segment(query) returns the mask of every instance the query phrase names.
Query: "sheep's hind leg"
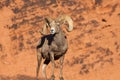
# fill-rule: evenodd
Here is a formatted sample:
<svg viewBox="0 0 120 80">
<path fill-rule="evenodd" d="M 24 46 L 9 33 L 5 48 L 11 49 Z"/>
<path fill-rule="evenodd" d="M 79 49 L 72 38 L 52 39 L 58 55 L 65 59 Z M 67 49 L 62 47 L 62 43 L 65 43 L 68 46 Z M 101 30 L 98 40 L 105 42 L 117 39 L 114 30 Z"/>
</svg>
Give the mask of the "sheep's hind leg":
<svg viewBox="0 0 120 80">
<path fill-rule="evenodd" d="M 38 48 L 37 53 L 37 61 L 38 63 L 36 73 L 36 80 L 38 80 L 39 71 L 41 62 L 42 60 L 42 56 Z"/>
<path fill-rule="evenodd" d="M 64 56 L 64 54 L 60 59 L 60 80 L 64 80 L 62 72 L 63 68 Z"/>
<path fill-rule="evenodd" d="M 47 80 L 46 70 L 46 66 L 49 64 L 50 60 L 45 59 L 44 63 L 42 67 L 42 72 L 43 76 L 45 79 L 46 80 Z"/>
<path fill-rule="evenodd" d="M 54 60 L 54 53 L 51 52 L 50 55 L 50 57 L 52 65 L 52 71 L 51 80 L 54 80 L 55 79 L 54 72 L 55 63 Z"/>
</svg>

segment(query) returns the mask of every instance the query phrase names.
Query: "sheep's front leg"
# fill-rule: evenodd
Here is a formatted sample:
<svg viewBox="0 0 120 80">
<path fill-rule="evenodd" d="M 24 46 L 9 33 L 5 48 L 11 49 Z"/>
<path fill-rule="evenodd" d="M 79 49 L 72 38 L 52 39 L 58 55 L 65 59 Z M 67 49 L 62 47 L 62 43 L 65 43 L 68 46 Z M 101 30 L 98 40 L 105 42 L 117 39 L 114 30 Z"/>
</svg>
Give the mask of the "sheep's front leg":
<svg viewBox="0 0 120 80">
<path fill-rule="evenodd" d="M 64 56 L 64 54 L 60 59 L 60 80 L 64 80 L 62 72 L 63 68 Z"/>
<path fill-rule="evenodd" d="M 44 62 L 43 66 L 42 67 L 42 72 L 43 76 L 45 79 L 46 80 L 47 80 L 46 69 L 46 67 L 49 63 L 51 61 L 46 59 Z"/>
<path fill-rule="evenodd" d="M 40 52 L 40 49 L 37 49 L 37 61 L 38 63 L 36 73 L 36 80 L 38 80 L 39 71 L 41 62 L 42 60 L 42 56 Z"/>
<path fill-rule="evenodd" d="M 55 65 L 54 58 L 54 53 L 52 51 L 50 54 L 50 57 L 52 65 L 52 71 L 51 80 L 54 80 L 55 76 L 54 75 L 54 69 Z"/>
</svg>

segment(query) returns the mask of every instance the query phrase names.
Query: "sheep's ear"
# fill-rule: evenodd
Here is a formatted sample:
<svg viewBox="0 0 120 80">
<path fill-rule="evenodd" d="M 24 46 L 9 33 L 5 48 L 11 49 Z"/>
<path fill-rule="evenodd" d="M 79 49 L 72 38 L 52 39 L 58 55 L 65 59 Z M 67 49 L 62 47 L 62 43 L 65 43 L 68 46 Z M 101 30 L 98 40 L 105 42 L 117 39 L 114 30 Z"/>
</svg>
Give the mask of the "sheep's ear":
<svg viewBox="0 0 120 80">
<path fill-rule="evenodd" d="M 67 29 L 68 31 L 72 31 L 73 29 L 73 21 L 71 17 L 67 15 L 62 15 L 58 16 L 59 17 L 55 20 L 57 21 L 61 24 L 60 25 L 64 24 L 66 21 L 68 24 L 68 28 Z"/>
<path fill-rule="evenodd" d="M 42 35 L 46 35 L 47 33 L 47 29 L 49 25 L 50 27 L 50 23 L 54 20 L 53 19 L 49 17 L 45 17 L 44 20 L 44 25 L 42 26 L 42 30 L 40 32 Z"/>
</svg>

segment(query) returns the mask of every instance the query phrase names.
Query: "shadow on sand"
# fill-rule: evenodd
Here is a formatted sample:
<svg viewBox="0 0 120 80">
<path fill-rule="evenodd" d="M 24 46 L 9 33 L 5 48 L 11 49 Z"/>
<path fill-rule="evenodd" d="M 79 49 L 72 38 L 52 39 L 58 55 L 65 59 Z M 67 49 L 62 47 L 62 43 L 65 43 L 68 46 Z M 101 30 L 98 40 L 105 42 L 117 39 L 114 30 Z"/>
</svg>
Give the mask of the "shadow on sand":
<svg viewBox="0 0 120 80">
<path fill-rule="evenodd" d="M 0 80 L 36 80 L 36 78 L 34 77 L 29 76 L 25 75 L 17 75 L 12 77 L 0 75 Z M 39 80 L 43 80 L 45 79 L 39 78 Z"/>
</svg>

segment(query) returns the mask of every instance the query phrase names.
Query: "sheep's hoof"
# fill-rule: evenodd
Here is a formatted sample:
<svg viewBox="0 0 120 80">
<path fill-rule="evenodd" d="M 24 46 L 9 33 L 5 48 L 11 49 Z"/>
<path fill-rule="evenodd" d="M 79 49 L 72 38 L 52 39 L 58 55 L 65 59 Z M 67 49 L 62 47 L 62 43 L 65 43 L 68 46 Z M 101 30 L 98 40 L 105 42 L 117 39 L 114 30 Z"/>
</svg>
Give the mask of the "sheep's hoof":
<svg viewBox="0 0 120 80">
<path fill-rule="evenodd" d="M 55 76 L 53 74 L 51 77 L 51 80 L 54 80 L 55 78 Z"/>
<path fill-rule="evenodd" d="M 62 77 L 60 77 L 60 80 L 64 80 L 64 78 Z"/>
</svg>

